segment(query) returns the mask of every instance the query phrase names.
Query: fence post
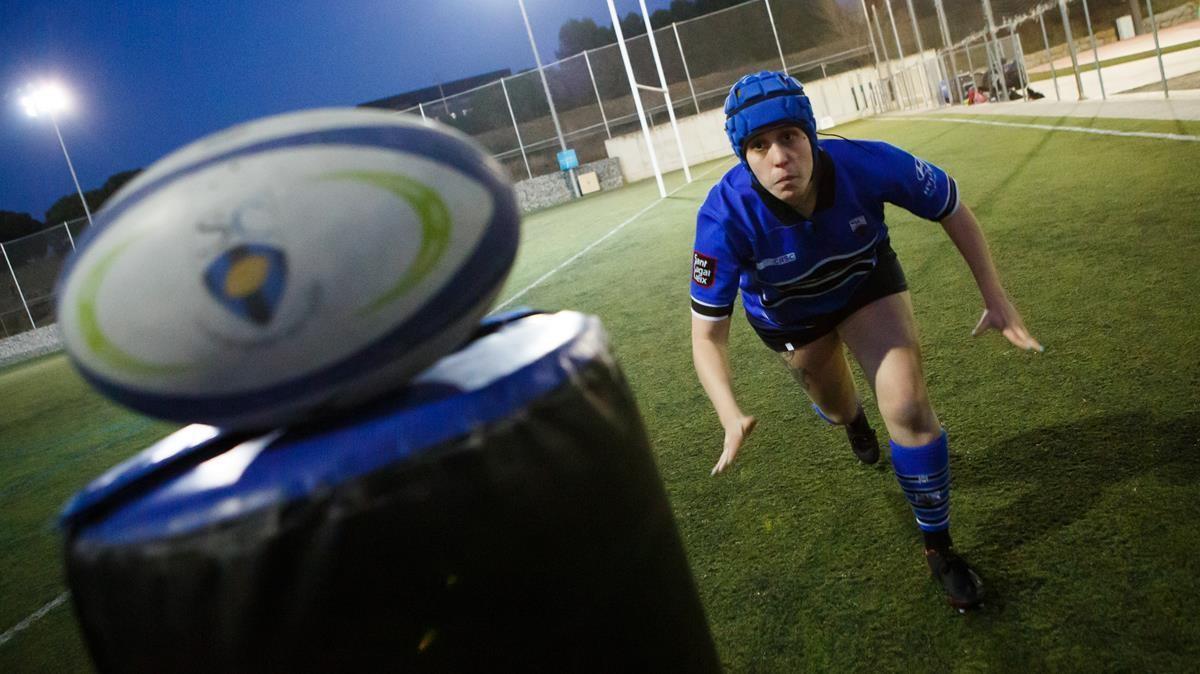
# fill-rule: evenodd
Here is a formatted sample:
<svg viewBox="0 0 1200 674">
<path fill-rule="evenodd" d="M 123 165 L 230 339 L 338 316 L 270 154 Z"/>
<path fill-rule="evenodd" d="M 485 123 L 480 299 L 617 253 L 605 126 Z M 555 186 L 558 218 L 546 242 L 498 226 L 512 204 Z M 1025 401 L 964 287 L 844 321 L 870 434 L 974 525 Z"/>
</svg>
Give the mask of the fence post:
<svg viewBox="0 0 1200 674">
<path fill-rule="evenodd" d="M 899 94 L 891 64 L 891 60 L 886 49 L 886 45 L 880 23 L 876 6 L 873 3 L 871 10 L 879 40 L 879 44 L 884 56 L 888 82 L 888 86 L 884 93 L 886 98 L 895 103 L 897 108 L 899 107 Z"/>
<path fill-rule="evenodd" d="M 1088 30 L 1089 37 L 1093 52 L 1094 61 L 1102 95 L 1102 100 L 1107 100 L 1105 88 L 1101 68 L 1100 58 L 1098 52 L 1098 47 L 1090 20 L 1090 15 L 1087 0 L 1082 0 L 1082 5 L 1084 9 L 1085 20 Z"/>
<path fill-rule="evenodd" d="M 1066 0 L 1058 0 L 1060 12 L 1063 23 L 1065 35 L 1071 60 L 1078 93 L 1078 100 L 1087 100 L 1084 94 L 1072 32 L 1069 23 L 1069 15 Z"/>
<path fill-rule="evenodd" d="M 37 326 L 33 318 L 14 270 L 4 245 L 0 242 L 0 253 L 2 253 L 7 265 L 18 293 L 31 325 L 35 330 Z"/>
<path fill-rule="evenodd" d="M 898 32 L 890 2 L 890 0 L 883 0 L 887 9 L 891 26 L 899 57 L 899 64 L 901 76 L 901 83 L 905 91 L 905 95 L 908 97 L 909 105 L 915 107 L 915 97 L 911 89 L 908 85 L 907 79 L 905 74 L 907 70 L 905 63 L 905 56 L 898 36 Z"/>
<path fill-rule="evenodd" d="M 506 103 L 507 108 L 510 114 L 510 118 L 513 124 L 520 152 L 527 171 L 527 176 L 532 180 L 532 174 L 518 126 L 507 89 L 504 78 L 500 79 Z"/>
<path fill-rule="evenodd" d="M 1157 22 L 1154 15 L 1152 4 L 1152 0 L 1146 0 L 1146 2 L 1149 14 L 1154 38 L 1156 54 L 1160 70 L 1160 74 L 1165 98 L 1169 99 L 1169 92 L 1168 85 L 1162 58 L 1162 54 L 1157 27 Z"/>
<path fill-rule="evenodd" d="M 1061 101 L 1061 97 L 1057 80 L 1056 70 L 1054 66 L 1053 57 L 1048 42 L 1048 38 L 1045 27 L 1042 13 L 1038 13 L 1038 20 L 1044 42 L 1045 50 L 1049 65 L 1056 96 L 1056 100 Z"/>
<path fill-rule="evenodd" d="M 551 93 L 541 60 L 537 50 L 532 31 L 523 1 L 518 1 L 519 6 L 535 60 L 536 68 L 541 81 L 561 150 L 566 151 L 567 147 Z M 577 185 L 575 185 L 575 196 L 579 197 Z"/>
<path fill-rule="evenodd" d="M 907 5 L 914 33 L 917 43 L 921 69 L 925 79 L 924 88 L 925 92 L 932 92 L 932 86 L 930 82 L 929 73 L 926 63 L 925 52 L 922 39 L 917 22 L 912 0 L 906 0 Z M 930 105 L 936 105 L 940 104 L 940 96 L 933 91 L 934 95 Z"/>
<path fill-rule="evenodd" d="M 612 138 L 608 121 L 603 107 L 602 100 L 599 93 L 598 88 L 588 54 L 588 50 L 584 50 L 583 54 L 585 61 L 597 100 L 598 104 L 608 139 Z"/>
<path fill-rule="evenodd" d="M 443 105 L 443 109 L 447 119 L 454 119 L 448 106 L 447 97 L 444 92 L 444 88 L 441 82 L 439 81 L 438 85 L 438 90 L 441 97 L 440 100 Z"/>
<path fill-rule="evenodd" d="M 768 16 L 769 21 L 774 37 L 782 67 L 782 71 L 787 75 L 787 67 L 782 50 L 770 5 L 769 0 L 763 0 Z"/>
<path fill-rule="evenodd" d="M 958 70 L 957 61 L 954 54 L 955 50 L 952 43 L 948 24 L 942 0 L 934 0 L 935 7 L 944 47 L 949 56 L 951 73 L 948 79 L 954 82 L 948 86 L 951 96 L 951 102 L 962 102 L 962 92 L 958 80 Z"/>
<path fill-rule="evenodd" d="M 677 43 L 686 78 L 694 105 L 696 109 L 696 113 L 699 114 L 700 110 L 692 81 L 680 37 L 677 30 L 677 23 L 673 21 L 672 27 Z"/>
<path fill-rule="evenodd" d="M 985 40 L 988 49 L 989 63 L 993 68 L 991 72 L 993 87 L 993 94 L 996 94 L 995 89 L 998 85 L 1000 92 L 1000 99 L 1007 102 L 1009 98 L 1003 68 L 1002 48 L 999 42 L 990 0 L 982 0 L 987 27 L 989 40 Z"/>
<path fill-rule="evenodd" d="M 64 223 L 73 251 L 76 251 L 76 245 L 74 239 L 74 235 L 71 231 L 70 226 L 73 223 L 78 223 L 82 221 L 86 221 L 89 228 L 92 223 L 82 218 L 76 218 L 76 219 L 68 221 Z"/>
<path fill-rule="evenodd" d="M 995 55 L 990 41 L 986 34 L 982 37 L 982 45 L 985 49 L 986 67 L 986 82 L 990 90 L 991 100 L 998 103 L 1001 99 L 997 87 L 997 82 L 995 74 Z"/>
<path fill-rule="evenodd" d="M 860 5 L 863 10 L 865 21 L 870 43 L 875 60 L 876 70 L 876 80 L 880 75 L 880 59 L 879 52 L 876 46 L 874 33 L 871 27 L 871 19 L 869 14 L 866 9 L 865 0 L 860 0 Z"/>
<path fill-rule="evenodd" d="M 1026 101 L 1030 103 L 1029 90 L 1029 84 L 1023 49 L 1023 44 L 1019 35 L 1016 31 L 1016 22 L 1014 21 L 1010 26 L 1010 39 L 1013 45 L 1014 59 L 1018 69 L 1017 69 L 1021 89 L 1024 90 Z"/>
</svg>

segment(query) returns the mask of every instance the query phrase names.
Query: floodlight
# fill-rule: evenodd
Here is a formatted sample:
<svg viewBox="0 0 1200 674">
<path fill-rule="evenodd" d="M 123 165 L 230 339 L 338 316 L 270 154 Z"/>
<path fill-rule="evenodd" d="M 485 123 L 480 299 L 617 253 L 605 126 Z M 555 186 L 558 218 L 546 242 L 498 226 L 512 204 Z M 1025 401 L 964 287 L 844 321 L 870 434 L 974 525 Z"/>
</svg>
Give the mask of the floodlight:
<svg viewBox="0 0 1200 674">
<path fill-rule="evenodd" d="M 62 85 L 56 82 L 44 82 L 28 86 L 19 100 L 27 115 L 34 118 L 44 115 L 49 118 L 55 131 L 82 204 L 89 226 L 92 222 L 92 217 L 56 120 L 56 115 L 70 108 L 71 101 L 70 96 Z M 69 227 L 65 227 L 67 234 L 73 249 L 74 243 Z"/>
<path fill-rule="evenodd" d="M 37 117 L 43 114 L 51 116 L 68 109 L 70 105 L 70 98 L 64 87 L 54 82 L 48 82 L 29 86 L 25 95 L 21 97 L 21 102 L 27 114 L 32 117 Z"/>
</svg>

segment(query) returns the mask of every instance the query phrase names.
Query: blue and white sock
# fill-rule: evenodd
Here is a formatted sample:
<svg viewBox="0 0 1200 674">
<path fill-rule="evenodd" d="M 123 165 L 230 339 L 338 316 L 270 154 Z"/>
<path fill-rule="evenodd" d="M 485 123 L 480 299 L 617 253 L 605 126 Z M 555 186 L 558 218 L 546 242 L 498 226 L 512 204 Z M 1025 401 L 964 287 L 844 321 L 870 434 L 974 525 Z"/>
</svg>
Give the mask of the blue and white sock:
<svg viewBox="0 0 1200 674">
<path fill-rule="evenodd" d="M 948 540 L 950 504 L 950 476 L 947 437 L 944 430 L 939 438 L 926 445 L 913 447 L 905 446 L 890 440 L 892 463 L 899 483 L 913 510 L 917 523 L 927 540 Z"/>
</svg>

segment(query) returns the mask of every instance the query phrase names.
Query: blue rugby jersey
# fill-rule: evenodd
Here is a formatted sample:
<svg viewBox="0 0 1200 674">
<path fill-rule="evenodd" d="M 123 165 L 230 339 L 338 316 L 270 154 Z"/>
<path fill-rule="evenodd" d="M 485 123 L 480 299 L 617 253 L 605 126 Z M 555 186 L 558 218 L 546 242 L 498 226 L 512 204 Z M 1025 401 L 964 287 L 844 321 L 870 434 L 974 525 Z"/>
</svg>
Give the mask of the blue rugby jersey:
<svg viewBox="0 0 1200 674">
<path fill-rule="evenodd" d="M 812 219 L 807 219 L 759 186 L 743 162 L 731 169 L 711 191 L 698 213 L 691 286 L 691 302 L 694 315 L 707 320 L 721 320 L 731 315 L 739 286 L 747 316 L 753 326 L 774 330 L 806 329 L 814 317 L 836 311 L 846 304 L 859 284 L 875 268 L 877 247 L 889 238 L 884 218 L 884 202 L 895 204 L 922 218 L 939 221 L 958 209 L 958 192 L 954 180 L 941 169 L 885 142 L 822 139 L 819 144 L 818 198 Z"/>
</svg>

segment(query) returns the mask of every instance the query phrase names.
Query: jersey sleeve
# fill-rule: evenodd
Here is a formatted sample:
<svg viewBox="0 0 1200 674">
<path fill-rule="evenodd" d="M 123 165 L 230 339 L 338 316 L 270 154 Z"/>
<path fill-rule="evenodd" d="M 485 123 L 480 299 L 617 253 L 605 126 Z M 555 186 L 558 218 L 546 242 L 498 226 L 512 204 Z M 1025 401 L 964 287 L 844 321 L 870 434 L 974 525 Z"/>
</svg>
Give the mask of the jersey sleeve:
<svg viewBox="0 0 1200 674">
<path fill-rule="evenodd" d="M 720 218 L 702 208 L 697 218 L 696 238 L 692 258 L 692 273 L 690 287 L 691 306 L 693 315 L 703 320 L 720 321 L 732 315 L 737 293 L 740 274 L 737 255 L 730 243 L 727 230 Z"/>
<path fill-rule="evenodd" d="M 937 222 L 954 213 L 959 205 L 958 187 L 955 181 L 941 168 L 888 143 L 873 143 L 885 159 L 875 164 L 876 170 L 883 174 L 878 176 L 883 200 L 901 207 L 922 218 Z"/>
</svg>

